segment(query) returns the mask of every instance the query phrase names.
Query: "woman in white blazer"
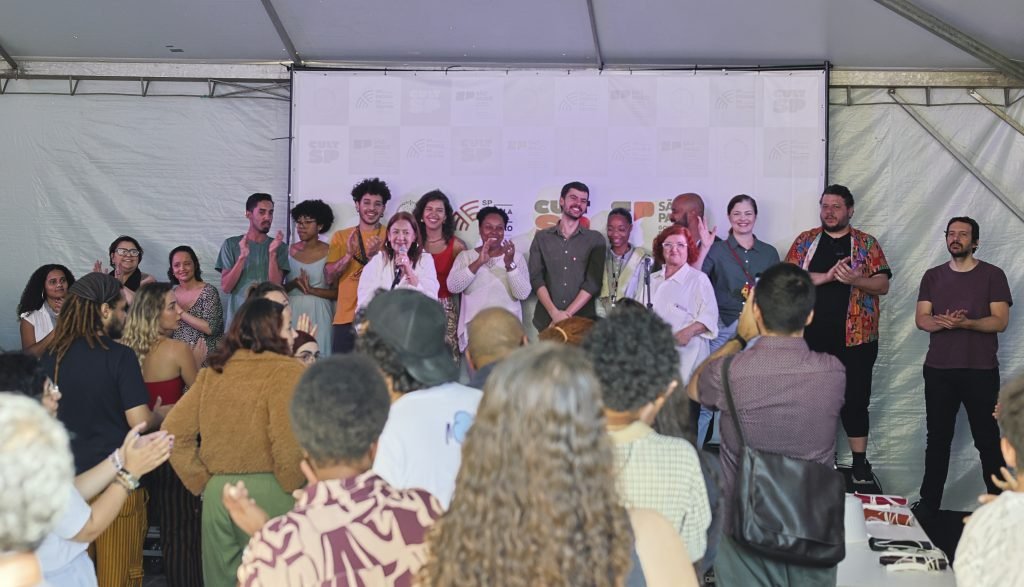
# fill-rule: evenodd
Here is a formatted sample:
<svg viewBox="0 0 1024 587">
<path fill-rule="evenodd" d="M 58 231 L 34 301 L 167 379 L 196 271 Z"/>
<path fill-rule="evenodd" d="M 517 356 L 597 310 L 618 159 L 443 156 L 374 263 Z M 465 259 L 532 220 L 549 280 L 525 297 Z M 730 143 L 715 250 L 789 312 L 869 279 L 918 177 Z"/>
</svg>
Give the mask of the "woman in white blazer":
<svg viewBox="0 0 1024 587">
<path fill-rule="evenodd" d="M 419 232 L 417 223 L 411 213 L 400 211 L 393 215 L 387 225 L 386 240 L 380 254 L 374 256 L 367 264 L 360 277 L 357 292 L 357 308 L 364 308 L 380 290 L 386 291 L 397 288 L 414 289 L 436 300 L 439 284 L 432 256 L 428 254 L 423 254 L 422 237 Z"/>
</svg>

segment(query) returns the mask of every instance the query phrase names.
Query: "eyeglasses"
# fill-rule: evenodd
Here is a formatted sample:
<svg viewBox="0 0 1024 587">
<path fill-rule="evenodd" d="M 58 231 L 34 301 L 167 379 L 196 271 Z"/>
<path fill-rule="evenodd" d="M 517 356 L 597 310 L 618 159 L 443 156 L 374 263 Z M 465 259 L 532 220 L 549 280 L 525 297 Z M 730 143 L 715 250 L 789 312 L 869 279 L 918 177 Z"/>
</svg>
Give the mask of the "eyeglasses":
<svg viewBox="0 0 1024 587">
<path fill-rule="evenodd" d="M 141 251 L 137 249 L 128 249 L 119 247 L 115 249 L 115 252 L 123 256 L 135 257 L 139 257 L 141 255 Z"/>
<path fill-rule="evenodd" d="M 307 351 L 302 351 L 295 356 L 304 362 L 309 362 L 319 360 L 321 357 L 321 353 L 318 351 L 314 353 Z"/>
<path fill-rule="evenodd" d="M 663 250 L 671 250 L 676 249 L 683 250 L 687 248 L 687 245 L 684 243 L 669 243 L 667 242 L 662 244 Z"/>
</svg>

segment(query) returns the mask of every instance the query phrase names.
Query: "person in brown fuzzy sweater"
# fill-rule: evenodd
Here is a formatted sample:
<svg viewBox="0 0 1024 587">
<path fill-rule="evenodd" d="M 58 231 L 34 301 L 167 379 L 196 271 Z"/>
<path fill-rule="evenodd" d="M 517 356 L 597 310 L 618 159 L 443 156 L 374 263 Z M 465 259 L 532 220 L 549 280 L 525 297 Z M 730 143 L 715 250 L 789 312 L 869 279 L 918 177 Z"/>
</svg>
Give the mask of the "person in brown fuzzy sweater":
<svg viewBox="0 0 1024 587">
<path fill-rule="evenodd" d="M 235 586 L 236 573 L 248 536 L 233 524 L 220 499 L 224 484 L 243 480 L 252 499 L 272 516 L 282 515 L 293 507 L 291 492 L 300 487 L 304 479 L 299 467 L 303 455 L 291 428 L 288 411 L 295 387 L 305 367 L 289 353 L 294 335 L 282 305 L 266 299 L 254 299 L 246 302 L 239 310 L 219 350 L 209 358 L 209 367 L 201 371 L 192 387 L 173 408 L 164 422 L 164 429 L 176 435 L 170 462 L 185 486 L 196 495 L 203 494 L 202 531 L 203 574 L 206 587 Z"/>
</svg>

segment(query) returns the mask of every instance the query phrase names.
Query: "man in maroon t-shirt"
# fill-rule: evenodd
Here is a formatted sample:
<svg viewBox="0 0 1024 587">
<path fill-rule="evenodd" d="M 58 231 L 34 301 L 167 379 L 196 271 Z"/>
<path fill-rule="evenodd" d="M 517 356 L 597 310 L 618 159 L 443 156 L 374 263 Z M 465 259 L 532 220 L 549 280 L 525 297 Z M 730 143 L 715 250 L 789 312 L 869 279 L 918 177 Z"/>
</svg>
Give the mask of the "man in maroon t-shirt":
<svg viewBox="0 0 1024 587">
<path fill-rule="evenodd" d="M 927 436 L 924 476 L 920 490 L 921 498 L 914 511 L 920 517 L 934 515 L 940 507 L 948 469 L 951 444 L 954 436 L 956 417 L 962 402 L 966 410 L 975 444 L 980 454 L 984 479 L 989 493 L 999 493 L 991 478 L 1005 464 L 1000 449 L 1000 432 L 996 421 L 992 416 L 997 400 L 1000 384 L 997 355 L 997 334 L 1007 327 L 1012 299 L 1006 276 L 1000 268 L 975 258 L 974 253 L 978 248 L 980 228 L 976 221 L 968 217 L 954 217 L 948 222 L 944 238 L 952 260 L 927 271 L 922 279 L 916 310 L 916 326 L 930 334 L 930 343 L 924 366 Z"/>
</svg>

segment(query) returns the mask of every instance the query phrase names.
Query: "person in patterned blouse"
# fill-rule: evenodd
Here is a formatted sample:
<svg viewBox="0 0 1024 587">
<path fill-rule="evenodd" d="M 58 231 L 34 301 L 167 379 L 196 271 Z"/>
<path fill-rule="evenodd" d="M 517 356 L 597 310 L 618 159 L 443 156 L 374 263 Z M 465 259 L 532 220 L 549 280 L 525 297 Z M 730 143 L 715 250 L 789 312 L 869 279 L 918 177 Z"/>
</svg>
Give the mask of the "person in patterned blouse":
<svg viewBox="0 0 1024 587">
<path fill-rule="evenodd" d="M 324 360 L 309 368 L 297 385 L 291 406 L 292 427 L 305 455 L 301 467 L 309 484 L 299 491 L 293 511 L 270 520 L 248 497 L 243 483 L 225 486 L 223 500 L 237 526 L 253 536 L 243 554 L 238 573 L 240 586 L 295 586 L 329 584 L 351 586 L 410 586 L 426 557 L 425 540 L 428 530 L 443 511 L 438 500 L 422 489 L 395 489 L 371 470 L 378 439 L 387 418 L 390 404 L 387 388 L 378 368 L 370 359 L 360 355 L 339 355 Z"/>
</svg>

